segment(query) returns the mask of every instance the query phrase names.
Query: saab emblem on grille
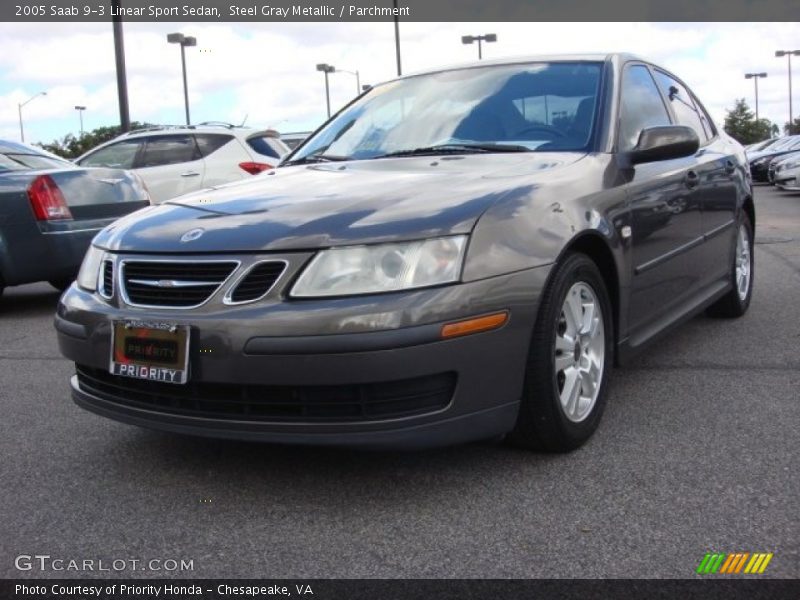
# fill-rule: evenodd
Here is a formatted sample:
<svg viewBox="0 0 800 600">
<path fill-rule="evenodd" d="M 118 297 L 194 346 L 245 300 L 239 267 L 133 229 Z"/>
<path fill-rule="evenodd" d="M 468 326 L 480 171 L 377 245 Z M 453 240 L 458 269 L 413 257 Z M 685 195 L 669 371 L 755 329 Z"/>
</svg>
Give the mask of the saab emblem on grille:
<svg viewBox="0 0 800 600">
<path fill-rule="evenodd" d="M 189 231 L 184 234 L 180 239 L 181 242 L 188 242 L 196 240 L 203 235 L 204 229 L 200 228 L 196 228 Z"/>
</svg>

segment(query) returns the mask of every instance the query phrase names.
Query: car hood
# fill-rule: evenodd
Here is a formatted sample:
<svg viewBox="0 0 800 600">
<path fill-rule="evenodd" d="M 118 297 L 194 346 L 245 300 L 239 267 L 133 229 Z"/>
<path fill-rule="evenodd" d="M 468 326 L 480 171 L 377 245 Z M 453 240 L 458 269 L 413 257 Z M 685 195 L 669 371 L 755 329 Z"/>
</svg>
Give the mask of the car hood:
<svg viewBox="0 0 800 600">
<path fill-rule="evenodd" d="M 550 177 L 580 160 L 585 153 L 484 154 L 457 156 L 434 156 L 325 163 L 279 168 L 244 181 L 196 192 L 138 212 L 117 221 L 99 234 L 94 244 L 109 250 L 123 252 L 188 253 L 207 252 L 247 252 L 309 249 L 341 245 L 405 240 L 451 234 L 468 233 L 482 213 L 505 195 L 543 184 Z"/>
</svg>

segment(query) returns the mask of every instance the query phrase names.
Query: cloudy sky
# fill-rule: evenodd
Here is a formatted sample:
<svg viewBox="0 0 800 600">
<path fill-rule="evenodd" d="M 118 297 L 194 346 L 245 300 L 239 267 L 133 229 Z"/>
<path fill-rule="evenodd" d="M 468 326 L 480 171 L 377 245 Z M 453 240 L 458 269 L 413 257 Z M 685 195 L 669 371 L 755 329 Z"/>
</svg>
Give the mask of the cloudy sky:
<svg viewBox="0 0 800 600">
<path fill-rule="evenodd" d="M 393 24 L 389 23 L 231 23 L 227 24 L 131 23 L 124 24 L 131 120 L 180 124 L 184 119 L 179 47 L 166 43 L 166 34 L 175 30 L 197 37 L 198 47 L 186 49 L 192 121 L 220 120 L 289 131 L 312 129 L 325 118 L 324 78 L 314 67 L 322 61 L 344 70 L 359 71 L 362 84 L 391 79 L 396 73 Z M 787 60 L 773 57 L 775 49 L 796 49 L 800 41 L 800 23 L 400 23 L 403 73 L 477 59 L 477 47 L 460 44 L 461 34 L 498 33 L 498 43 L 484 45 L 484 58 L 592 51 L 627 51 L 642 55 L 673 71 L 691 86 L 719 123 L 736 98 L 744 96 L 753 107 L 753 82 L 744 79 L 744 72 L 768 72 L 768 78 L 759 81 L 759 114 L 781 125 L 788 120 Z M 26 142 L 46 142 L 80 130 L 76 105 L 85 105 L 84 129 L 119 123 L 111 23 L 39 24 L 0 23 L 0 138 L 19 139 L 17 104 L 44 90 L 48 93 L 23 107 Z M 350 99 L 356 90 L 356 78 L 344 72 L 331 75 L 331 100 L 334 110 Z M 800 115 L 800 57 L 795 76 L 795 116 Z"/>
</svg>

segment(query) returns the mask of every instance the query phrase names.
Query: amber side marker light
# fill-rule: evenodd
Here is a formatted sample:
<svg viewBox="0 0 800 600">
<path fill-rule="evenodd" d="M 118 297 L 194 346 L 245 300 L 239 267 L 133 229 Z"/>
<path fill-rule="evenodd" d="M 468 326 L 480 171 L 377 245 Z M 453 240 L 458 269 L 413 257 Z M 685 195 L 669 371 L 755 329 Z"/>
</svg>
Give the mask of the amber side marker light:
<svg viewBox="0 0 800 600">
<path fill-rule="evenodd" d="M 482 332 L 502 327 L 508 320 L 510 314 L 506 311 L 501 312 L 446 324 L 442 327 L 441 334 L 441 338 L 450 338 Z"/>
</svg>

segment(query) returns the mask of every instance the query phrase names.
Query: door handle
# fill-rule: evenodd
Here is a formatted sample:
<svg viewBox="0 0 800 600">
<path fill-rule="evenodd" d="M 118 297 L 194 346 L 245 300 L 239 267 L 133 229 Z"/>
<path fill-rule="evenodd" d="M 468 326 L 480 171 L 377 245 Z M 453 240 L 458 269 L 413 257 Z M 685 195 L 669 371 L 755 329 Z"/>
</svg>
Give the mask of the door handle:
<svg viewBox="0 0 800 600">
<path fill-rule="evenodd" d="M 200 174 L 199 172 L 187 171 L 188 172 L 181 173 L 180 176 L 183 177 L 190 177 L 199 176 Z"/>
<path fill-rule="evenodd" d="M 725 170 L 726 174 L 730 175 L 734 173 L 735 169 L 735 165 L 732 161 L 728 159 L 725 163 Z"/>
<path fill-rule="evenodd" d="M 684 178 L 684 183 L 688 189 L 692 189 L 698 186 L 700 182 L 699 174 L 693 170 L 689 170 L 686 174 Z"/>
</svg>

